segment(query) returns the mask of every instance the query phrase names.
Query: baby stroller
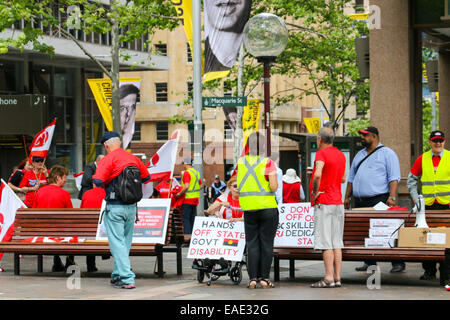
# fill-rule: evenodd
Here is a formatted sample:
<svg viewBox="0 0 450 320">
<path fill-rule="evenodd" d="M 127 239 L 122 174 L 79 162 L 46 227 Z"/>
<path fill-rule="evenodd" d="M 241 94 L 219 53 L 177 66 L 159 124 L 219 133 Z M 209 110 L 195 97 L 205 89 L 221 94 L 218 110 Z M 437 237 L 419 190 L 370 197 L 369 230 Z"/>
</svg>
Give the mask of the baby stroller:
<svg viewBox="0 0 450 320">
<path fill-rule="evenodd" d="M 245 261 L 241 261 L 235 262 L 234 267 L 232 261 L 227 261 L 223 258 L 218 259 L 212 259 L 206 258 L 204 259 L 194 259 L 192 267 L 193 269 L 197 269 L 197 279 L 199 283 L 203 283 L 205 276 L 208 278 L 207 285 L 210 286 L 212 281 L 216 281 L 222 276 L 228 275 L 230 279 L 235 285 L 239 285 L 242 280 L 242 266 L 246 264 Z"/>
</svg>

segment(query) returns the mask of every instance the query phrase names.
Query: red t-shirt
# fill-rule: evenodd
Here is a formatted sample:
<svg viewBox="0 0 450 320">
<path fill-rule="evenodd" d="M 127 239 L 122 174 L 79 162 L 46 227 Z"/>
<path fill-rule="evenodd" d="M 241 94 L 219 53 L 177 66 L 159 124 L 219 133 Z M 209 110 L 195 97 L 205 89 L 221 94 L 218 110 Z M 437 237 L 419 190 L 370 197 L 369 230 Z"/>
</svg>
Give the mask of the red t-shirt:
<svg viewBox="0 0 450 320">
<path fill-rule="evenodd" d="M 33 170 L 29 170 L 25 172 L 21 182 L 19 186 L 19 188 L 26 187 L 34 187 L 38 182 L 39 180 L 40 188 L 43 186 L 48 184 L 47 178 L 43 173 L 35 174 Z M 25 198 L 24 203 L 29 207 L 33 207 L 34 202 L 37 191 L 31 191 L 27 192 Z"/>
<path fill-rule="evenodd" d="M 315 162 L 320 161 L 324 162 L 320 184 L 318 191 L 323 193 L 318 196 L 316 203 L 332 205 L 338 205 L 343 204 L 342 199 L 341 185 L 345 172 L 346 159 L 343 153 L 335 147 L 330 146 L 316 152 Z M 311 178 L 310 185 L 311 201 L 311 205 L 314 205 L 312 193 L 313 182 L 313 178 Z M 316 165 L 314 162 L 314 166 L 312 176 L 313 177 L 316 169 Z"/>
<path fill-rule="evenodd" d="M 233 198 L 231 193 L 226 194 L 222 194 L 216 201 L 223 203 L 226 200 L 232 208 L 237 208 L 241 209 L 240 202 L 239 204 L 239 199 L 235 200 L 236 199 L 233 199 Z M 232 218 L 241 218 L 243 215 L 244 211 L 242 210 L 237 210 L 233 209 L 231 210 L 232 216 Z M 226 210 L 221 210 L 223 219 L 226 219 L 227 210 L 225 209 Z"/>
<path fill-rule="evenodd" d="M 186 197 L 183 201 L 183 204 L 198 205 L 199 201 L 199 198 L 192 198 L 186 199 Z M 182 180 L 184 184 L 190 183 L 191 178 L 189 173 L 186 169 L 183 174 Z M 200 178 L 199 180 L 199 184 L 202 185 L 202 182 Z"/>
<path fill-rule="evenodd" d="M 160 198 L 169 198 L 170 182 L 171 181 L 161 181 L 155 188 L 159 193 L 160 194 Z"/>
<path fill-rule="evenodd" d="M 73 208 L 69 192 L 65 190 L 58 186 L 51 184 L 53 185 L 48 185 L 43 187 L 39 189 L 37 193 L 34 201 L 33 208 Z"/>
<path fill-rule="evenodd" d="M 301 202 L 300 193 L 301 188 L 301 184 L 298 182 L 290 184 L 288 183 L 283 183 L 283 193 L 282 191 L 283 197 L 283 203 L 297 203 Z"/>
<path fill-rule="evenodd" d="M 80 208 L 101 208 L 102 204 L 103 201 L 106 195 L 105 189 L 100 187 L 99 187 L 88 190 L 84 193 L 82 199 L 81 203 Z"/>
<path fill-rule="evenodd" d="M 422 161 L 423 155 L 420 155 L 416 160 L 410 172 L 414 175 L 418 177 L 420 177 L 422 174 Z M 433 154 L 432 159 L 432 160 L 435 172 L 440 162 L 441 158 L 440 156 L 434 156 Z"/>
</svg>

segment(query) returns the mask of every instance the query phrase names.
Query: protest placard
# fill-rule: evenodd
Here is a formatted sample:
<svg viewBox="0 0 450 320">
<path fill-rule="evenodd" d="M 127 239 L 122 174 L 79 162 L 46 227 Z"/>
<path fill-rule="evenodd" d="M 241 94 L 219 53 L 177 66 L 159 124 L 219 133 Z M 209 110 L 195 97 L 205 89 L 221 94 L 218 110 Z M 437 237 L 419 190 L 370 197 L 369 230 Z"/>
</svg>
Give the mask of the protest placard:
<svg viewBox="0 0 450 320">
<path fill-rule="evenodd" d="M 304 248 L 314 247 L 314 209 L 310 203 L 290 203 L 288 204 L 283 204 L 278 207 L 279 211 L 279 222 L 274 243 L 274 246 L 279 247 L 306 247 Z"/>
<path fill-rule="evenodd" d="M 233 222 L 223 219 L 207 217 L 202 217 L 196 216 L 187 257 L 194 259 L 203 259 L 207 258 L 212 259 L 217 259 L 224 258 L 225 260 L 236 261 L 242 261 L 242 257 L 245 249 L 245 233 L 243 221 Z"/>
<path fill-rule="evenodd" d="M 138 217 L 139 221 L 134 225 L 133 238 L 133 243 L 157 243 L 164 244 L 165 242 L 169 216 L 171 199 L 144 199 L 137 203 L 138 209 Z M 99 223 L 96 236 L 96 240 L 108 240 L 106 228 L 104 223 L 106 212 L 104 212 L 102 221 L 99 220 Z M 102 206 L 100 213 L 104 211 L 106 204 L 104 200 Z"/>
</svg>

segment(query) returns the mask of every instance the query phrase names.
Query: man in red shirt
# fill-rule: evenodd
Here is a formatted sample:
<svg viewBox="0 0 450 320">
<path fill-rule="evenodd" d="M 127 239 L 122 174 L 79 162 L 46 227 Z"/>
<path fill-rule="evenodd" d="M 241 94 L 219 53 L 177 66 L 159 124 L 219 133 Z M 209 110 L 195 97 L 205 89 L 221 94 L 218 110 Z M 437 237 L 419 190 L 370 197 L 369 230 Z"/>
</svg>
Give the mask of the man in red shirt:
<svg viewBox="0 0 450 320">
<path fill-rule="evenodd" d="M 107 155 L 99 162 L 95 175 L 93 177 L 93 182 L 97 187 L 105 186 L 106 195 L 105 199 L 106 203 L 104 218 L 110 250 L 114 260 L 114 267 L 111 277 L 111 284 L 116 288 L 127 289 L 131 289 L 135 288 L 135 275 L 131 269 L 129 254 L 131 248 L 135 221 L 137 212 L 137 203 L 125 203 L 116 192 L 114 187 L 119 181 L 119 176 L 126 167 L 135 167 L 139 170 L 142 183 L 148 183 L 150 180 L 150 175 L 147 169 L 140 159 L 121 148 L 121 144 L 120 135 L 114 131 L 107 131 L 102 138 L 101 142 L 105 147 Z"/>
<path fill-rule="evenodd" d="M 50 169 L 48 177 L 48 185 L 44 186 L 38 190 L 34 199 L 33 208 L 73 208 L 69 192 L 63 189 L 64 186 L 67 180 L 68 170 L 62 166 L 56 165 Z M 66 266 L 63 265 L 61 259 L 58 255 L 54 255 L 54 262 L 51 270 L 55 272 L 60 271 L 65 271 L 68 266 L 75 264 L 74 260 L 74 256 L 68 256 L 66 259 Z"/>
<path fill-rule="evenodd" d="M 311 183 L 310 182 L 311 203 L 314 208 L 314 249 L 319 250 L 323 250 L 323 257 L 325 268 L 325 277 L 312 285 L 313 288 L 320 288 L 341 287 L 340 275 L 342 264 L 343 232 L 344 226 L 344 207 L 342 199 L 341 184 L 345 182 L 345 169 L 346 159 L 343 153 L 333 146 L 334 135 L 332 129 L 324 127 L 320 130 L 317 137 L 318 152 L 316 153 Z"/>
</svg>

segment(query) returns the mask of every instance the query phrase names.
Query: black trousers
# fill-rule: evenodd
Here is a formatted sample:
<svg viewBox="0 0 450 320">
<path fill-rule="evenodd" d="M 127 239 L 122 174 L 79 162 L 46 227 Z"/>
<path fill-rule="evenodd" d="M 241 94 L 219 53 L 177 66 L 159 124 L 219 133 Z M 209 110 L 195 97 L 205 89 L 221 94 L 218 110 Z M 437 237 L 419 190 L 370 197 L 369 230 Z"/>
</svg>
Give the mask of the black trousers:
<svg viewBox="0 0 450 320">
<path fill-rule="evenodd" d="M 437 271 L 437 263 L 435 262 L 423 262 L 422 264 L 423 268 L 427 274 L 431 275 L 435 275 Z M 446 265 L 448 264 L 448 262 L 442 262 L 444 263 L 440 263 L 440 268 L 441 276 L 444 276 L 446 281 L 449 277 L 449 273 L 450 265 Z M 432 204 L 434 205 L 429 206 L 425 206 L 426 211 L 427 210 L 442 210 L 449 209 L 449 205 L 444 205 L 437 203 Z M 450 257 L 448 257 L 448 250 L 446 250 L 446 261 L 450 260 Z"/>
<path fill-rule="evenodd" d="M 247 250 L 248 254 L 247 259 L 248 261 L 247 268 L 250 279 L 258 278 L 269 279 L 270 277 L 270 272 L 273 256 L 273 246 L 279 219 L 279 214 L 277 208 L 254 211 L 244 211 L 244 223 L 245 229 Z"/>
</svg>

